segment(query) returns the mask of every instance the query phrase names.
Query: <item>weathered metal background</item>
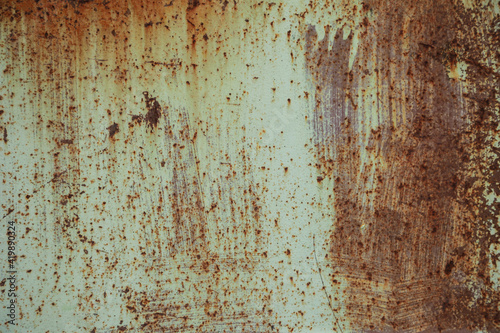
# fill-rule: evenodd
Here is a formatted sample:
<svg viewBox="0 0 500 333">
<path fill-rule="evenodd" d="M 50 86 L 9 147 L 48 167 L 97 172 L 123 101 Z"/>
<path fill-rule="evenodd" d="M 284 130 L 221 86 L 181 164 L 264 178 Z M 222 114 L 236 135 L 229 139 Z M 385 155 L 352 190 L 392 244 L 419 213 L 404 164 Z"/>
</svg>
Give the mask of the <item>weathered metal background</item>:
<svg viewBox="0 0 500 333">
<path fill-rule="evenodd" d="M 2 230 L 0 238 L 5 245 L 8 220 L 17 222 L 18 318 L 14 327 L 3 314 L 0 332 L 379 332 L 500 331 L 500 167 L 500 66 L 500 6 L 498 1 L 444 0 L 289 1 L 285 2 L 209 0 L 121 1 L 5 0 L 1 2 L 0 48 L 1 204 Z M 2 245 L 1 298 L 5 315 L 7 246 Z"/>
</svg>

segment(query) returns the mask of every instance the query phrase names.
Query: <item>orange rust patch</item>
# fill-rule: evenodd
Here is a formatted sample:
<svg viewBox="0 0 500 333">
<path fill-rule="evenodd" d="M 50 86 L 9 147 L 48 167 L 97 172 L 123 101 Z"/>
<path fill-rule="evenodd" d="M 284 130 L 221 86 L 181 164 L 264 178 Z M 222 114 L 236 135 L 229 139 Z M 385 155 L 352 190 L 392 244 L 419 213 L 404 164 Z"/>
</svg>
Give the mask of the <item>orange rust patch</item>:
<svg viewBox="0 0 500 333">
<path fill-rule="evenodd" d="M 333 216 L 329 258 L 348 284 L 345 304 L 346 314 L 356 330 L 412 330 L 496 327 L 500 324 L 500 314 L 493 304 L 498 304 L 499 293 L 493 289 L 488 270 L 489 247 L 499 239 L 488 237 L 487 228 L 498 229 L 487 206 L 483 202 L 481 189 L 470 190 L 477 178 L 478 169 L 491 180 L 498 175 L 480 157 L 472 158 L 470 152 L 489 150 L 485 133 L 491 133 L 490 124 L 498 121 L 498 103 L 492 96 L 499 91 L 498 77 L 488 69 L 473 72 L 468 83 L 476 93 L 473 104 L 464 102 L 459 84 L 448 79 L 446 67 L 451 58 L 452 67 L 457 58 L 470 59 L 468 63 L 480 63 L 480 48 L 490 49 L 488 37 L 470 38 L 469 33 L 482 24 L 479 12 L 470 13 L 448 1 L 425 1 L 409 7 L 393 2 L 386 4 L 376 1 L 365 3 L 363 10 L 373 18 L 364 18 L 355 60 L 350 70 L 348 64 L 353 46 L 352 33 L 344 40 L 339 29 L 329 49 L 331 29 L 327 28 L 326 37 L 319 43 L 313 27 L 306 34 L 306 57 L 312 81 L 316 87 L 316 108 L 312 116 L 317 158 L 318 182 L 328 179 L 333 185 L 332 212 Z M 473 288 L 480 289 L 485 298 L 473 299 L 473 292 L 465 284 L 475 280 Z M 409 25 L 405 27 L 408 13 L 413 13 Z M 368 95 L 368 91 L 376 94 L 376 99 Z"/>
</svg>

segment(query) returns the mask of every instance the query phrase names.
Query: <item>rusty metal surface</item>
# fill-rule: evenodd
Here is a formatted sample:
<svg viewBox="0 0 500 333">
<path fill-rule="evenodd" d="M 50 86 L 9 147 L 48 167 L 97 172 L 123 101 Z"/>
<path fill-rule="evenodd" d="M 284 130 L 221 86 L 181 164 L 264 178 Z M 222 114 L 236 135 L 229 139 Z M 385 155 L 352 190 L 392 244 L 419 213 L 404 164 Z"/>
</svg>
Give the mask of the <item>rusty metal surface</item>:
<svg viewBox="0 0 500 333">
<path fill-rule="evenodd" d="M 284 2 L 209 0 L 122 1 L 80 0 L 0 1 L 0 158 L 2 212 L 0 298 L 3 310 L 0 332 L 453 332 L 498 332 L 500 328 L 500 159 L 500 5 L 497 1 L 447 0 L 288 1 Z M 16 223 L 16 326 L 8 322 L 7 223 Z"/>
</svg>

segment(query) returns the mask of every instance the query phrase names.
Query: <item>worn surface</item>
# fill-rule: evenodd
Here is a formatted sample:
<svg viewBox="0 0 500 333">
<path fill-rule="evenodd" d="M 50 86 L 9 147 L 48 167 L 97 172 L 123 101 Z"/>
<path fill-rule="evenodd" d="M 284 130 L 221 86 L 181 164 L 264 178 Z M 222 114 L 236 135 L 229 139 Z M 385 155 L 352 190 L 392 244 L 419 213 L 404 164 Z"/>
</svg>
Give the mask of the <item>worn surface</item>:
<svg viewBox="0 0 500 333">
<path fill-rule="evenodd" d="M 1 332 L 376 332 L 471 331 L 494 332 L 500 331 L 500 134 L 500 7 L 497 1 L 420 0 L 407 3 L 397 0 L 264 2 L 256 1 L 180 1 L 5 0 L 0 2 L 0 153 L 2 228 L 11 220 L 18 226 L 18 326 L 10 326 L 2 316 Z M 6 249 L 2 246 L 2 289 L 4 285 Z M 8 303 L 5 289 L 0 290 L 3 307 Z"/>
</svg>

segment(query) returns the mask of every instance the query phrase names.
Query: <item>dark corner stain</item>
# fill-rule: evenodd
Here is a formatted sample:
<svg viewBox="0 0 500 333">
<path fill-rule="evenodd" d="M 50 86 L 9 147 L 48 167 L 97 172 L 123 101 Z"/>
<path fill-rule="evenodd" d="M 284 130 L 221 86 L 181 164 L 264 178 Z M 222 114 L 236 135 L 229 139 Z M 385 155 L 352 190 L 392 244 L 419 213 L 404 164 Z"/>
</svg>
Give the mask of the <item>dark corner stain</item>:
<svg viewBox="0 0 500 333">
<path fill-rule="evenodd" d="M 107 128 L 107 129 L 109 132 L 109 136 L 112 140 L 114 136 L 114 135 L 119 132 L 119 125 L 117 123 L 113 123 L 112 125 Z"/>
<path fill-rule="evenodd" d="M 161 107 L 159 103 L 156 99 L 155 97 L 150 97 L 149 93 L 147 91 L 143 92 L 143 93 L 145 97 L 146 108 L 148 112 L 145 114 L 144 119 L 150 129 L 156 128 L 158 125 L 159 120 L 161 116 Z"/>
</svg>

